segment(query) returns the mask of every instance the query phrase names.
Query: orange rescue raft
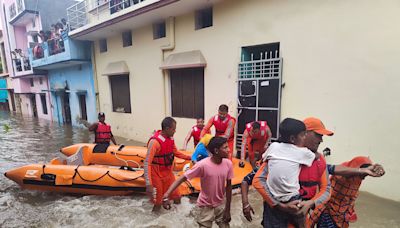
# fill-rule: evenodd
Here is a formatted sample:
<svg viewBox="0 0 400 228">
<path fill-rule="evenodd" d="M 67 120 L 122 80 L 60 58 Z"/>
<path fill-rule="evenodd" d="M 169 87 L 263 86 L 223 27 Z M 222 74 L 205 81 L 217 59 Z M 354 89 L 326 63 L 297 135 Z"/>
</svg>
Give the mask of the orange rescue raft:
<svg viewBox="0 0 400 228">
<path fill-rule="evenodd" d="M 61 164 L 56 160 L 49 164 L 33 164 L 16 168 L 5 173 L 6 177 L 16 182 L 23 188 L 32 190 L 58 192 L 88 195 L 128 195 L 145 192 L 145 181 L 143 175 L 143 169 L 134 169 L 128 170 L 117 167 L 101 165 L 91 165 L 87 166 L 67 165 Z M 244 168 L 239 168 L 239 159 L 234 159 L 234 177 L 232 181 L 233 188 L 238 188 L 244 178 L 252 169 L 248 162 Z M 197 195 L 201 190 L 199 177 L 188 181 L 179 186 L 179 190 L 182 195 Z M 181 173 L 176 176 L 182 175 L 182 171 Z"/>
<path fill-rule="evenodd" d="M 85 159 L 88 164 L 104 165 L 121 166 L 128 166 L 138 168 L 143 166 L 144 162 L 147 152 L 147 147 L 135 146 L 127 146 L 111 145 L 105 148 L 100 148 L 103 146 L 100 144 L 96 144 L 83 143 L 79 144 L 76 144 L 66 147 L 60 149 L 60 152 L 67 156 L 71 156 L 81 150 Z M 186 164 L 191 162 L 175 157 L 173 166 L 174 171 L 181 171 Z M 182 152 L 191 155 L 191 152 L 185 151 L 180 151 Z"/>
</svg>

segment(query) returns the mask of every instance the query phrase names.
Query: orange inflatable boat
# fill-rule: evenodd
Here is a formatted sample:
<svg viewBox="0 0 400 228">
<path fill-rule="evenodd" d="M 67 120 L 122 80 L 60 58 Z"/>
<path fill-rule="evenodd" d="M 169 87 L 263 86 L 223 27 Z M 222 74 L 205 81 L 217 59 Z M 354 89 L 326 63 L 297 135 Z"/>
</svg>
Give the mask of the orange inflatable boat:
<svg viewBox="0 0 400 228">
<path fill-rule="evenodd" d="M 145 181 L 143 176 L 144 172 L 143 169 L 132 168 L 124 166 L 120 167 L 101 165 L 65 165 L 58 159 L 54 159 L 48 164 L 33 164 L 20 167 L 6 172 L 4 175 L 17 183 L 23 188 L 32 190 L 70 193 L 88 195 L 127 195 L 145 192 Z M 232 181 L 233 188 L 239 188 L 242 180 L 252 169 L 250 164 L 247 162 L 244 168 L 239 168 L 239 159 L 234 159 L 234 178 Z M 200 180 L 197 178 L 182 184 L 179 188 L 181 195 L 197 195 L 200 190 Z M 180 172 L 177 176 L 181 175 L 184 172 Z"/>
<path fill-rule="evenodd" d="M 105 146 L 101 144 L 96 144 L 82 143 L 80 144 L 76 144 L 66 147 L 60 149 L 60 152 L 67 156 L 71 156 L 81 150 L 86 162 L 90 164 L 102 165 L 123 166 L 127 166 L 137 168 L 143 167 L 144 162 L 147 152 L 147 147 L 134 146 L 114 145 Z M 174 163 L 174 171 L 182 171 L 184 165 L 191 162 L 183 159 L 175 158 Z M 193 152 L 183 151 L 182 152 L 190 155 Z"/>
</svg>

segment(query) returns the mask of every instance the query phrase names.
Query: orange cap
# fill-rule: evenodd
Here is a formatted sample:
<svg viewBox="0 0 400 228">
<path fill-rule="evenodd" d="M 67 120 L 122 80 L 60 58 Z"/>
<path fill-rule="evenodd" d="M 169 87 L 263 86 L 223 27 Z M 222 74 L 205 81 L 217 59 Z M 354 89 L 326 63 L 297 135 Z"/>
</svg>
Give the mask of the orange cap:
<svg viewBox="0 0 400 228">
<path fill-rule="evenodd" d="M 326 129 L 324 125 L 320 119 L 312 117 L 310 117 L 303 120 L 303 121 L 306 126 L 306 130 L 314 131 L 315 132 L 319 134 L 324 135 L 332 136 L 334 133 L 331 131 Z"/>
</svg>

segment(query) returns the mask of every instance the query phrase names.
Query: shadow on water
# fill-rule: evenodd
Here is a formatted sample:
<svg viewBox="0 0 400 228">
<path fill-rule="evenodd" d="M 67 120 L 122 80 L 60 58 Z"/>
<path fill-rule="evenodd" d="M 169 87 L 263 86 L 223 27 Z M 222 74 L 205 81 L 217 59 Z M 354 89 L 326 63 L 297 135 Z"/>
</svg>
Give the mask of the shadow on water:
<svg viewBox="0 0 400 228">
<path fill-rule="evenodd" d="M 144 195 L 121 197 L 77 196 L 22 190 L 18 185 L 1 175 L 0 180 L 0 227 L 133 227 L 197 227 L 190 212 L 194 205 L 188 198 L 183 198 L 183 202 L 170 211 L 155 215 L 150 212 L 152 207 Z M 34 163 L 44 163 L 61 154 L 57 151 L 62 147 L 77 143 L 93 141 L 93 137 L 85 128 L 73 127 L 67 125 L 63 126 L 50 122 L 0 111 L 0 171 L 25 164 Z M 352 224 L 352 227 L 399 227 L 400 221 L 399 215 L 400 209 L 400 203 L 382 199 L 367 193 L 361 193 L 360 198 L 357 202 L 357 206 L 359 222 Z M 254 190 L 250 190 L 249 199 L 256 213 L 252 223 L 247 222 L 242 215 L 242 208 L 240 195 L 234 195 L 231 212 L 232 217 L 231 227 L 261 227 L 262 201 L 259 196 Z M 128 145 L 146 145 L 122 138 L 117 138 L 118 142 Z"/>
</svg>

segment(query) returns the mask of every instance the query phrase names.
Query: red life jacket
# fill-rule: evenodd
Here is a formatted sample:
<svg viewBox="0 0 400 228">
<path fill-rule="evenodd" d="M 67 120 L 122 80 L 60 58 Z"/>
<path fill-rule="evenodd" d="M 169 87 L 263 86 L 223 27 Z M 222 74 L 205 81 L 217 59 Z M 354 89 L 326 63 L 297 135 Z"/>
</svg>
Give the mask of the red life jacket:
<svg viewBox="0 0 400 228">
<path fill-rule="evenodd" d="M 267 121 L 256 121 L 256 122 L 260 123 L 260 132 L 258 134 L 252 135 L 251 134 L 252 124 L 255 122 L 253 122 L 246 124 L 246 129 L 249 134 L 252 140 L 253 139 L 263 139 L 268 140 L 268 134 L 269 126 L 267 125 Z"/>
<path fill-rule="evenodd" d="M 323 156 L 320 154 L 319 158 L 313 161 L 312 165 L 310 167 L 304 166 L 302 166 L 299 176 L 300 191 L 299 192 L 302 198 L 308 200 L 315 196 L 317 192 L 321 177 L 326 169 L 326 162 Z"/>
<path fill-rule="evenodd" d="M 154 139 L 158 141 L 160 143 L 161 147 L 161 151 L 157 154 L 155 154 L 153 160 L 152 164 L 154 165 L 158 165 L 160 171 L 169 170 L 171 170 L 172 164 L 173 166 L 174 156 L 173 150 L 174 146 L 174 139 L 172 138 L 165 137 L 161 135 L 161 130 L 158 130 L 149 140 Z"/>
<path fill-rule="evenodd" d="M 213 124 L 216 130 L 216 136 L 223 136 L 228 126 L 228 124 L 231 119 L 235 120 L 235 118 L 231 117 L 228 113 L 223 121 L 221 121 L 218 115 L 215 115 L 214 119 L 213 120 Z M 234 135 L 234 130 L 232 130 L 231 134 L 229 137 L 229 139 L 233 139 Z"/>
<path fill-rule="evenodd" d="M 196 146 L 200 140 L 200 135 L 202 130 L 203 129 L 196 126 L 198 125 L 196 125 L 192 127 L 192 134 L 194 142 L 194 146 Z"/>
<path fill-rule="evenodd" d="M 98 122 L 98 123 L 95 135 L 95 143 L 105 143 L 103 142 L 109 143 L 111 139 L 111 126 L 105 123 Z"/>
</svg>

